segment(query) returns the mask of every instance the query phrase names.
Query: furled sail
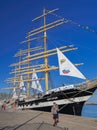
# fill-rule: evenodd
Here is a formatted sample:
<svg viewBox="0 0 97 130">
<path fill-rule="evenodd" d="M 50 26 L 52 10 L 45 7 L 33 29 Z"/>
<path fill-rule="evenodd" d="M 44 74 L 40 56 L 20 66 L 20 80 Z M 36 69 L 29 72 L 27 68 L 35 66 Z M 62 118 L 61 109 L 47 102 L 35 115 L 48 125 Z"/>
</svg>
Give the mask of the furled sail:
<svg viewBox="0 0 97 130">
<path fill-rule="evenodd" d="M 57 48 L 57 53 L 58 57 L 59 67 L 60 75 L 71 76 L 83 79 L 86 79 L 86 77 L 77 69 L 65 55 Z"/>
<path fill-rule="evenodd" d="M 19 85 L 20 89 L 22 89 L 24 88 L 24 84 L 22 74 L 20 77 L 20 87 Z"/>
<path fill-rule="evenodd" d="M 17 98 L 16 89 L 17 88 L 14 88 L 12 93 L 13 93 L 12 99 L 13 98 Z"/>
<path fill-rule="evenodd" d="M 26 87 L 24 86 L 23 85 L 22 89 L 25 93 L 26 90 Z"/>
<path fill-rule="evenodd" d="M 42 88 L 37 75 L 35 71 L 35 68 L 33 71 L 32 77 L 32 81 L 31 88 L 35 89 L 41 92 L 43 92 Z"/>
</svg>

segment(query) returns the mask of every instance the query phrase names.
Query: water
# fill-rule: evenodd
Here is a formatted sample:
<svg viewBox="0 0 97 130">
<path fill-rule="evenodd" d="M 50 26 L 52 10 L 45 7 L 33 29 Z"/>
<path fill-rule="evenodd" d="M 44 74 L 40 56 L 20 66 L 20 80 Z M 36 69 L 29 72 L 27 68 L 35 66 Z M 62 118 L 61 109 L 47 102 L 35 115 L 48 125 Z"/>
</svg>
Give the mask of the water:
<svg viewBox="0 0 97 130">
<path fill-rule="evenodd" d="M 94 118 L 97 118 L 97 89 L 96 89 L 92 97 L 88 99 L 88 100 L 83 107 L 82 112 L 82 116 Z"/>
</svg>

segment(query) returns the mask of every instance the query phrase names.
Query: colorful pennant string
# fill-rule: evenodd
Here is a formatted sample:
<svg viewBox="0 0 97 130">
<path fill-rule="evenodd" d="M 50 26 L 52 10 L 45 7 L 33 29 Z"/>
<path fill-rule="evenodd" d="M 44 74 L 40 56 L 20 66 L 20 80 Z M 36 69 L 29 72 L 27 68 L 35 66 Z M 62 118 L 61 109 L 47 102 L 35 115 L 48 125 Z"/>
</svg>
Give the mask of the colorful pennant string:
<svg viewBox="0 0 97 130">
<path fill-rule="evenodd" d="M 90 29 L 92 28 L 88 26 L 89 25 L 84 26 L 71 20 L 66 19 L 68 18 L 64 18 L 64 19 L 64 20 L 68 20 L 68 22 L 69 22 L 83 29 L 93 33 L 97 34 L 97 33 L 94 29 Z M 54 13 L 50 13 L 56 17 L 61 18 L 63 18 L 63 17 L 60 16 Z M 47 11 L 48 11 L 48 10 L 47 9 Z"/>
</svg>

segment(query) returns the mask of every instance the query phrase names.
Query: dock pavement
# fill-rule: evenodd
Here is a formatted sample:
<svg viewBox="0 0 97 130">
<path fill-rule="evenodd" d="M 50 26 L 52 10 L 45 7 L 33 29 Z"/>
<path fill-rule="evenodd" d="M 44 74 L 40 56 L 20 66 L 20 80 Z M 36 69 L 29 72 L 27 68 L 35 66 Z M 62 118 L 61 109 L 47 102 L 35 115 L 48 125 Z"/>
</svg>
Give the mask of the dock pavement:
<svg viewBox="0 0 97 130">
<path fill-rule="evenodd" d="M 32 110 L 20 110 L 9 109 L 0 111 L 0 130 L 97 130 L 97 119 L 83 117 L 70 115 L 63 114 L 59 114 L 59 123 L 54 128 L 53 123 L 53 121 L 51 113 L 47 112 L 36 111 Z"/>
</svg>

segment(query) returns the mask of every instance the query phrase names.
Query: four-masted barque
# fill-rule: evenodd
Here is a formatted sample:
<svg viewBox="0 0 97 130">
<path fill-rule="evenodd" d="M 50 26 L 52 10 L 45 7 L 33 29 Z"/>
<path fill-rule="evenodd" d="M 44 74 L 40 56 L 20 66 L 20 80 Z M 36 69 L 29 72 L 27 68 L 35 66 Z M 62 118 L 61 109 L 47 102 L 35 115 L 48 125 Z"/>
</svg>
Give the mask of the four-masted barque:
<svg viewBox="0 0 97 130">
<path fill-rule="evenodd" d="M 47 16 L 51 14 L 55 15 L 53 13 L 59 9 L 55 9 L 50 11 L 43 9 L 43 14 L 37 18 L 33 19 L 33 22 L 39 20 L 39 19 L 43 19 L 43 25 L 28 32 L 25 41 L 21 42 L 21 44 L 23 44 L 26 49 L 20 49 L 15 55 L 16 60 L 18 61 L 10 66 L 14 68 L 13 69 L 11 73 L 14 77 L 7 79 L 8 83 L 12 84 L 11 90 L 12 88 L 13 90 L 13 97 L 11 98 L 14 98 L 18 105 L 18 109 L 32 109 L 46 111 L 50 111 L 51 107 L 53 104 L 53 102 L 55 102 L 59 105 L 60 111 L 69 114 L 76 114 L 80 115 L 81 113 L 82 107 L 84 103 L 85 102 L 90 98 L 97 87 L 97 79 L 91 80 L 86 80 L 86 78 L 85 77 L 76 67 L 82 65 L 80 64 L 74 64 L 62 53 L 64 53 L 78 49 L 71 45 L 66 46 L 66 45 L 55 48 L 48 50 L 48 42 L 47 31 L 49 30 L 70 22 L 69 20 L 65 20 L 65 19 L 61 17 L 53 22 L 47 23 Z M 78 84 L 74 85 L 74 84 L 59 86 L 61 87 L 53 88 L 54 87 L 49 85 L 49 75 L 50 71 L 54 71 L 59 69 L 59 74 L 61 75 L 68 76 L 72 76 L 76 78 L 80 78 L 86 81 L 82 83 Z M 56 55 L 57 53 L 58 57 L 58 60 L 59 66 L 51 65 L 50 64 L 48 59 L 52 56 Z M 34 43 L 36 42 L 40 43 L 38 42 L 43 40 L 42 45 L 36 46 L 39 45 Z M 42 76 L 39 75 L 42 74 Z"/>
</svg>

